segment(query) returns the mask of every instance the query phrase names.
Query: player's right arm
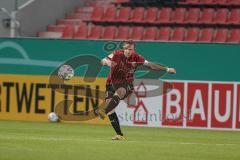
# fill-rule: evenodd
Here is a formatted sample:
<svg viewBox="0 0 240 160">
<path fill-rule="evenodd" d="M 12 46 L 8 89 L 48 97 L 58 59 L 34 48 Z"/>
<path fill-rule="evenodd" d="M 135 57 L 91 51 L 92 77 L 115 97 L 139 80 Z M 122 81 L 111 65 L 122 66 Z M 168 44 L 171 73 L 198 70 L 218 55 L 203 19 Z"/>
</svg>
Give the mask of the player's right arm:
<svg viewBox="0 0 240 160">
<path fill-rule="evenodd" d="M 106 57 L 102 59 L 100 63 L 104 66 L 109 66 L 110 67 L 115 63 L 112 61 L 113 55 L 113 53 L 111 54 Z"/>
</svg>

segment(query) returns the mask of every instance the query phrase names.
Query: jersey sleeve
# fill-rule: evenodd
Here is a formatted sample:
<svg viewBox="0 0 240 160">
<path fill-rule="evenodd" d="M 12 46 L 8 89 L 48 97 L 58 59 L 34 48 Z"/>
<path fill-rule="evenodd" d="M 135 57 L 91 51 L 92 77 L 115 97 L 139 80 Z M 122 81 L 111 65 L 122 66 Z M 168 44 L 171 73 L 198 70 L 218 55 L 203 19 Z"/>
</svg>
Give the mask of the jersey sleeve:
<svg viewBox="0 0 240 160">
<path fill-rule="evenodd" d="M 112 61 L 116 62 L 118 58 L 119 53 L 120 54 L 118 51 L 114 51 L 112 54 L 112 56 L 111 61 Z"/>
<path fill-rule="evenodd" d="M 137 55 L 136 60 L 136 61 L 138 65 L 139 67 L 139 65 L 143 65 L 145 61 L 145 58 L 140 55 Z"/>
</svg>

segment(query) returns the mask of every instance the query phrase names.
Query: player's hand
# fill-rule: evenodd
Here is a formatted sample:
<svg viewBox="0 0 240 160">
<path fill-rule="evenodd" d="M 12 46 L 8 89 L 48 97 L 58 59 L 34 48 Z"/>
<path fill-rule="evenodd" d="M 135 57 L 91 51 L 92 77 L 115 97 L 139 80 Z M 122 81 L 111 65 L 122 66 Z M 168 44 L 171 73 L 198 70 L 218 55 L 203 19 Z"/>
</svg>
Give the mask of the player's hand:
<svg viewBox="0 0 240 160">
<path fill-rule="evenodd" d="M 176 74 L 176 69 L 172 68 L 169 68 L 168 71 L 168 73 L 172 74 Z"/>
</svg>

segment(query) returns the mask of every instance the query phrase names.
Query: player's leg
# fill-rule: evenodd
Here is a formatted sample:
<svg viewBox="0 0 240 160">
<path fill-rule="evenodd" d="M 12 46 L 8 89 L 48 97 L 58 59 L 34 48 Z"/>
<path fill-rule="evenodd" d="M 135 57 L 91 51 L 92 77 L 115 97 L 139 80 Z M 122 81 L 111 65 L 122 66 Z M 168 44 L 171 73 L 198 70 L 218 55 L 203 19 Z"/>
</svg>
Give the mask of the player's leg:
<svg viewBox="0 0 240 160">
<path fill-rule="evenodd" d="M 127 85 L 117 85 L 119 86 L 115 86 L 116 90 L 115 93 L 112 98 L 109 102 L 106 108 L 106 113 L 108 116 L 114 129 L 117 134 L 116 136 L 111 139 L 113 140 L 127 140 L 123 137 L 123 133 L 122 133 L 118 117 L 115 111 L 115 109 L 121 100 L 127 97 L 131 91 L 129 86 Z"/>
<path fill-rule="evenodd" d="M 125 99 L 127 96 L 131 94 L 133 89 L 133 85 L 125 84 L 122 84 L 114 86 L 115 92 L 111 99 L 106 107 L 105 111 L 107 115 L 109 115 L 113 113 L 115 108 L 116 108 L 120 101 L 121 100 Z"/>
<path fill-rule="evenodd" d="M 106 106 L 106 107 L 105 111 L 107 115 L 109 115 L 113 113 L 115 108 L 116 108 L 122 98 L 123 99 L 125 97 L 127 92 L 125 87 L 118 87 L 120 88 L 116 88 L 115 92 L 111 99 Z"/>
<path fill-rule="evenodd" d="M 115 109 L 119 103 L 120 99 L 122 99 L 126 93 L 126 92 L 125 88 L 121 88 L 123 87 L 119 88 L 115 91 L 115 93 L 111 99 L 110 98 L 106 106 L 105 112 L 108 116 L 112 126 L 114 129 L 117 135 L 114 138 L 113 136 L 113 140 L 125 140 L 125 137 L 124 139 L 123 134 L 121 130 L 119 120 L 117 115 L 115 111 Z"/>
<path fill-rule="evenodd" d="M 100 119 L 104 119 L 106 115 L 105 113 L 105 109 L 107 105 L 108 105 L 112 98 L 115 92 L 114 87 L 113 89 L 112 85 L 106 85 L 105 97 L 105 101 L 104 106 L 100 107 L 96 110 L 96 112 Z"/>
</svg>

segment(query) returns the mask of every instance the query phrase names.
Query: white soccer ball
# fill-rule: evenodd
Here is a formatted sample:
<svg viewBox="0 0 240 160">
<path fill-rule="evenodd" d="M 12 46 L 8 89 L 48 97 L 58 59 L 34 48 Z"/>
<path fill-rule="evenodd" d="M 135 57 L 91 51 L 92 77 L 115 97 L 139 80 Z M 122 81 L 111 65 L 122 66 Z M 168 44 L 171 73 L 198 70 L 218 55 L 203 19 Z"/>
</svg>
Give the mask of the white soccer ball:
<svg viewBox="0 0 240 160">
<path fill-rule="evenodd" d="M 70 80 L 74 75 L 74 69 L 69 65 L 63 65 L 59 68 L 58 73 L 58 77 L 64 80 Z"/>
<path fill-rule="evenodd" d="M 55 114 L 57 113 L 52 112 L 48 114 L 48 120 L 51 122 L 58 122 L 59 119 L 57 115 Z"/>
</svg>

